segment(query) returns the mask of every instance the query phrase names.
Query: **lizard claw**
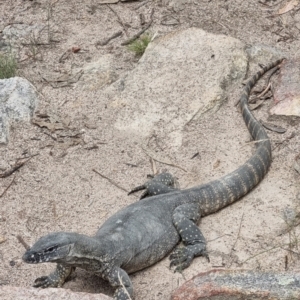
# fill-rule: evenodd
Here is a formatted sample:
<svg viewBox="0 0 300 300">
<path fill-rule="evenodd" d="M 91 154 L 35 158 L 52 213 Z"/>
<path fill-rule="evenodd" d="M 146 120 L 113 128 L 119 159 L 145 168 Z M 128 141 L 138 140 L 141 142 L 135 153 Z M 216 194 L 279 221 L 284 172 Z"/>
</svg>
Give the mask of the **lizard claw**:
<svg viewBox="0 0 300 300">
<path fill-rule="evenodd" d="M 148 194 L 147 187 L 144 183 L 144 185 L 139 186 L 131 190 L 127 195 L 133 194 L 134 193 L 138 191 L 140 191 L 146 189 L 146 191 L 144 191 L 140 197 L 140 200 L 146 197 L 147 197 Z"/>
<path fill-rule="evenodd" d="M 58 287 L 59 283 L 54 281 L 48 276 L 43 276 L 38 278 L 34 281 L 34 283 L 33 287 L 38 288 L 56 287 Z"/>
<path fill-rule="evenodd" d="M 202 256 L 206 258 L 208 262 L 209 263 L 210 263 L 210 259 L 208 254 L 205 250 L 205 252 L 203 252 Z"/>
</svg>

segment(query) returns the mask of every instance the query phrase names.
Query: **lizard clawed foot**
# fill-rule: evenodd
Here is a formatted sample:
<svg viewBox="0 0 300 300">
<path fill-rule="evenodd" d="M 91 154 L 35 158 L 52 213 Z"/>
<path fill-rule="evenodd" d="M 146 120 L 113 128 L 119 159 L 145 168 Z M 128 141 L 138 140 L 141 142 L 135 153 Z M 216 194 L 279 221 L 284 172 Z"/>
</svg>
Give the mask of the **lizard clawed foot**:
<svg viewBox="0 0 300 300">
<path fill-rule="evenodd" d="M 135 188 L 131 190 L 128 194 L 129 195 L 138 191 L 145 190 L 140 197 L 140 200 L 147 197 L 152 196 L 163 194 L 176 190 L 175 185 L 175 179 L 171 174 L 167 173 L 162 173 L 160 174 L 155 176 L 147 182 L 146 183 Z"/>
<path fill-rule="evenodd" d="M 128 193 L 127 195 L 129 195 L 142 190 L 146 189 L 146 191 L 144 191 L 140 197 L 140 200 L 146 197 L 147 197 L 148 193 L 147 189 L 147 185 L 145 184 L 143 185 L 139 185 L 141 186 L 136 187 L 129 192 Z"/>
<path fill-rule="evenodd" d="M 191 263 L 194 257 L 194 255 L 192 251 L 186 247 L 178 247 L 180 248 L 176 248 L 172 253 L 169 258 L 171 260 L 170 264 L 170 268 L 174 266 L 176 266 L 174 272 L 180 272 L 190 266 Z"/>
<path fill-rule="evenodd" d="M 54 272 L 47 276 L 43 276 L 36 279 L 34 283 L 33 287 L 39 288 L 58 287 L 62 287 L 65 282 L 69 277 L 71 274 L 75 269 L 74 267 L 68 267 L 64 265 L 60 264 L 58 264 Z"/>
<path fill-rule="evenodd" d="M 170 264 L 170 268 L 174 266 L 176 266 L 174 272 L 181 272 L 185 269 L 190 266 L 195 255 L 194 254 L 193 250 L 187 247 L 177 247 L 171 254 L 169 258 L 171 260 Z M 205 257 L 210 263 L 210 260 L 208 254 L 204 249 L 201 254 L 201 256 Z"/>
<path fill-rule="evenodd" d="M 34 281 L 34 283 L 33 287 L 38 288 L 59 287 L 59 281 L 55 281 L 49 276 L 43 276 L 38 278 Z"/>
</svg>

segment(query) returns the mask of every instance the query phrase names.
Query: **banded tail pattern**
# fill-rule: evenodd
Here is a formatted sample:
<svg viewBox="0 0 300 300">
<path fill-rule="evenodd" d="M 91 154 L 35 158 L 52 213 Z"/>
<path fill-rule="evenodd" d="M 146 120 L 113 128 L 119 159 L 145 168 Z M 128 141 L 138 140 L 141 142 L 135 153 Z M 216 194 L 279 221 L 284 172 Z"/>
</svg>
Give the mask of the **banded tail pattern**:
<svg viewBox="0 0 300 300">
<path fill-rule="evenodd" d="M 198 192 L 200 193 L 201 211 L 202 216 L 215 212 L 232 203 L 239 199 L 246 194 L 258 184 L 263 178 L 269 169 L 271 162 L 271 144 L 267 134 L 261 124 L 256 119 L 251 112 L 248 105 L 248 101 L 251 90 L 259 79 L 269 70 L 275 67 L 281 63 L 284 59 L 280 59 L 264 67 L 247 81 L 240 99 L 240 105 L 243 118 L 248 129 L 254 140 L 257 141 L 257 148 L 254 154 L 240 167 L 231 173 L 219 179 L 204 185 L 200 186 Z"/>
</svg>

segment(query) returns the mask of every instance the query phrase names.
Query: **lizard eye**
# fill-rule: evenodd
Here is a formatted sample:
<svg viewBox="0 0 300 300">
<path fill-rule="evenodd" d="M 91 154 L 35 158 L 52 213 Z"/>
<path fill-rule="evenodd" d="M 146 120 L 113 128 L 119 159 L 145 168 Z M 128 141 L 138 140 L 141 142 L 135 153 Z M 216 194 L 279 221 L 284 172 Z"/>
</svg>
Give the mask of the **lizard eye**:
<svg viewBox="0 0 300 300">
<path fill-rule="evenodd" d="M 53 246 L 48 248 L 47 247 L 46 252 L 52 252 L 57 249 L 57 246 Z"/>
</svg>

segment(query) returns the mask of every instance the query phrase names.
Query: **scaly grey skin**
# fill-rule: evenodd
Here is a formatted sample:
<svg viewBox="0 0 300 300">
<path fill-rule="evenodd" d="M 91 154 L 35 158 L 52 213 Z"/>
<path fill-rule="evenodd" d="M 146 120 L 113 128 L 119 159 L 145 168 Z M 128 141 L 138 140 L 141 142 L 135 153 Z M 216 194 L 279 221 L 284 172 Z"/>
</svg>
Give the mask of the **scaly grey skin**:
<svg viewBox="0 0 300 300">
<path fill-rule="evenodd" d="M 245 86 L 240 102 L 243 117 L 248 129 L 258 146 L 255 152 L 246 163 L 233 172 L 217 180 L 185 190 L 178 190 L 174 188 L 174 179 L 170 174 L 164 173 L 157 176 L 145 184 L 133 190 L 133 192 L 143 189 L 147 189 L 142 197 L 149 196 L 124 208 L 109 218 L 100 228 L 94 237 L 90 237 L 82 234 L 63 232 L 51 233 L 39 239 L 23 256 L 23 260 L 28 263 L 57 262 L 57 268 L 51 275 L 37 278 L 34 287 L 56 287 L 61 286 L 76 267 L 91 271 L 105 279 L 116 289 L 114 298 L 118 300 L 129 300 L 133 295 L 133 289 L 129 274 L 145 268 L 161 260 L 176 247 L 170 256 L 172 266 L 176 266 L 175 271 L 180 271 L 188 267 L 195 256 L 204 256 L 208 258 L 205 239 L 197 225 L 201 217 L 214 213 L 238 200 L 252 189 L 263 179 L 271 163 L 271 145 L 268 137 L 262 126 L 254 117 L 248 107 L 248 100 L 251 89 L 257 81 L 265 72 L 281 63 L 282 59 L 265 67 L 250 79 Z M 182 241 L 183 247 L 176 246 Z"/>
</svg>

